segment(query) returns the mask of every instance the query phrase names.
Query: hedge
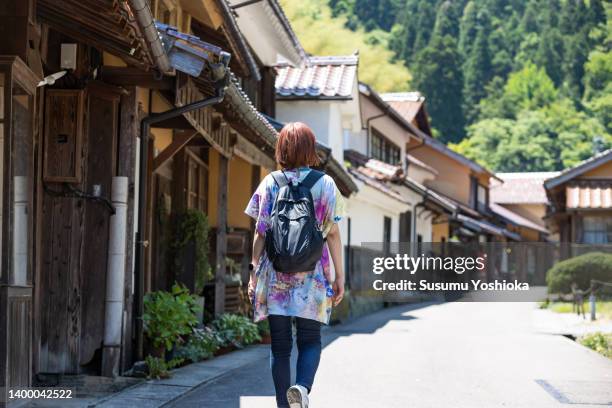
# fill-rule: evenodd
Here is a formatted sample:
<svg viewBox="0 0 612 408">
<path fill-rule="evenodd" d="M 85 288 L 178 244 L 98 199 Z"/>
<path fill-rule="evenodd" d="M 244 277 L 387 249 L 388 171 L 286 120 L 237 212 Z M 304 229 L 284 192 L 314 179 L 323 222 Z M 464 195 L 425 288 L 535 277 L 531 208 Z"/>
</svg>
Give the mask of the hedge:
<svg viewBox="0 0 612 408">
<path fill-rule="evenodd" d="M 582 255 L 559 262 L 552 267 L 547 273 L 546 279 L 549 293 L 571 293 L 571 285 L 574 281 L 581 290 L 587 290 L 590 286 L 590 282 L 592 279 L 609 282 L 612 282 L 612 254 L 597 252 L 593 252 Z"/>
</svg>

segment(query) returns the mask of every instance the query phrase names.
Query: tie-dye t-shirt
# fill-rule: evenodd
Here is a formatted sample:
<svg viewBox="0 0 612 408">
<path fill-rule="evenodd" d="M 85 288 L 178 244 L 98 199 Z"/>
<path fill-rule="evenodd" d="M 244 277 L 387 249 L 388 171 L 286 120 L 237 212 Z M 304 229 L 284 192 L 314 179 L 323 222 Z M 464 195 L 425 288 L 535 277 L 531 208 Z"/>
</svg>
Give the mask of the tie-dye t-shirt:
<svg viewBox="0 0 612 408">
<path fill-rule="evenodd" d="M 316 320 L 325 324 L 329 323 L 332 306 L 332 298 L 334 294 L 331 284 L 333 280 L 328 249 L 325 243 L 321 260 L 317 264 L 314 271 L 290 274 L 276 272 L 264 251 L 260 259 L 256 270 L 257 282 L 254 303 L 254 321 L 264 320 L 269 314 L 276 315 L 293 316 Z M 344 200 L 331 177 L 324 174 L 311 189 L 317 221 L 321 226 L 325 237 L 335 222 L 339 222 L 345 214 Z M 245 212 L 256 220 L 256 231 L 263 236 L 271 226 L 271 211 L 278 191 L 278 187 L 271 175 L 267 175 L 262 181 L 249 202 Z M 284 170 L 291 182 L 296 179 L 303 180 L 310 170 L 309 168 L 301 168 L 297 170 Z"/>
</svg>

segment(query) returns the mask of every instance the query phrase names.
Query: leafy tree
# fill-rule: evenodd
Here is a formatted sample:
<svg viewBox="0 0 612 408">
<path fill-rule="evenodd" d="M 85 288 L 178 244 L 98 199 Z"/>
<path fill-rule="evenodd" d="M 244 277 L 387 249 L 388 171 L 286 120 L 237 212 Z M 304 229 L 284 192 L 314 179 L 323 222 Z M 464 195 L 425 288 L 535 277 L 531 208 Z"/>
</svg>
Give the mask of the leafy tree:
<svg viewBox="0 0 612 408">
<path fill-rule="evenodd" d="M 552 80 L 556 87 L 561 86 L 563 79 L 563 39 L 557 28 L 550 28 L 541 35 L 538 47 L 534 57 L 534 62 L 537 66 L 544 67 L 547 74 Z"/>
<path fill-rule="evenodd" d="M 436 16 L 434 27 L 434 36 L 443 36 L 447 35 L 452 37 L 457 38 L 459 31 L 458 19 L 455 14 L 455 10 L 450 0 L 445 0 L 439 7 Z"/>
<path fill-rule="evenodd" d="M 463 91 L 464 97 L 464 111 L 468 122 L 472 122 L 478 115 L 476 108 L 480 100 L 486 96 L 485 88 L 491 77 L 491 61 L 488 43 L 488 33 L 485 27 L 481 27 L 478 31 L 476 38 L 468 59 L 464 67 L 464 87 Z"/>
<path fill-rule="evenodd" d="M 515 118 L 518 112 L 525 110 L 533 110 L 551 104 L 557 97 L 558 93 L 552 81 L 547 75 L 544 69 L 538 67 L 529 62 L 522 70 L 511 74 L 503 88 L 503 93 L 493 93 L 483 100 L 481 104 L 480 110 L 486 113 L 486 117 L 502 117 Z M 495 84 L 496 86 L 500 85 L 498 80 Z"/>
<path fill-rule="evenodd" d="M 411 56 L 426 47 L 430 40 L 430 34 L 436 19 L 436 13 L 432 4 L 428 1 L 419 1 L 416 15 L 417 23 L 415 27 L 416 33 L 415 33 L 413 46 L 410 53 L 405 55 Z"/>
<path fill-rule="evenodd" d="M 579 100 L 581 98 L 584 91 L 583 79 L 584 73 L 584 64 L 586 63 L 588 56 L 588 47 L 587 34 L 585 30 L 581 30 L 580 32 L 566 39 L 564 65 L 566 87 L 569 93 L 575 100 Z"/>
<path fill-rule="evenodd" d="M 460 23 L 460 33 L 458 46 L 460 52 L 464 57 L 470 54 L 472 44 L 476 38 L 478 21 L 477 15 L 478 11 L 475 1 L 469 1 L 465 6 Z"/>
<path fill-rule="evenodd" d="M 430 45 L 418 53 L 413 68 L 413 74 L 414 86 L 424 94 L 428 101 L 428 111 L 432 119 L 432 124 L 440 133 L 443 141 L 459 141 L 464 135 L 464 119 L 462 109 L 462 77 L 460 67 L 460 58 L 455 40 L 448 36 L 433 36 Z"/>
<path fill-rule="evenodd" d="M 605 91 L 607 86 L 612 83 L 612 51 L 604 52 L 606 51 L 595 50 L 589 54 L 588 60 L 584 67 L 585 71 L 585 89 L 586 87 L 585 97 L 588 99 Z"/>
<path fill-rule="evenodd" d="M 399 2 L 394 0 L 355 0 L 353 8 L 353 12 L 361 22 L 366 30 L 372 30 L 376 28 L 380 28 L 386 31 L 390 30 L 395 21 L 396 14 L 399 7 Z"/>
<path fill-rule="evenodd" d="M 601 0 L 590 0 L 589 5 L 589 20 L 592 25 L 605 24 L 607 20 L 606 12 Z"/>
<path fill-rule="evenodd" d="M 539 28 L 538 25 L 538 5 L 535 1 L 530 1 L 527 6 L 521 22 L 521 30 L 526 33 L 531 33 L 529 32 L 537 33 Z"/>
</svg>

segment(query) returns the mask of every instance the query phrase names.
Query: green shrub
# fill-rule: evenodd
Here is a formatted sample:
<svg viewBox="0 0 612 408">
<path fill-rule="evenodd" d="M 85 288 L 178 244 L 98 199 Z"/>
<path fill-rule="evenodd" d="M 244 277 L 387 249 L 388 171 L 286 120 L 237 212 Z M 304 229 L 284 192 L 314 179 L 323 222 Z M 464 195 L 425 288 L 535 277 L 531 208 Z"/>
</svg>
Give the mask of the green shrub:
<svg viewBox="0 0 612 408">
<path fill-rule="evenodd" d="M 246 345 L 254 343 L 261 340 L 259 332 L 258 326 L 248 318 L 244 316 L 233 314 L 224 314 L 212 322 L 213 329 L 216 329 L 223 340 L 223 345 L 228 346 L 232 345 L 236 347 L 241 348 Z"/>
<path fill-rule="evenodd" d="M 144 313 L 142 317 L 145 332 L 148 338 L 155 347 L 162 347 L 164 352 L 173 348 L 175 344 L 181 341 L 182 336 L 190 334 L 197 323 L 197 319 L 196 314 L 199 308 L 196 302 L 196 298 L 190 294 L 187 288 L 175 282 L 171 292 L 161 291 L 153 292 L 144 296 Z"/>
<path fill-rule="evenodd" d="M 599 252 L 593 252 L 582 255 L 559 262 L 552 267 L 547 273 L 546 279 L 548 287 L 549 293 L 571 293 L 571 285 L 574 281 L 580 289 L 585 290 L 590 287 L 590 281 L 593 279 L 605 281 L 612 281 L 612 254 L 608 254 Z"/>
<path fill-rule="evenodd" d="M 183 358 L 192 362 L 197 362 L 206 359 L 211 358 L 214 354 L 224 343 L 224 339 L 214 330 L 208 327 L 194 329 L 192 334 L 184 345 L 178 347 L 175 356 Z"/>
<path fill-rule="evenodd" d="M 269 323 L 267 319 L 266 319 L 258 322 L 257 324 L 259 332 L 260 335 L 263 336 L 270 335 L 270 330 Z"/>
<path fill-rule="evenodd" d="M 147 379 L 160 379 L 169 378 L 170 374 L 169 370 L 183 363 L 185 359 L 179 358 L 174 358 L 167 362 L 162 358 L 154 357 L 150 355 L 145 358 L 145 362 L 147 366 Z"/>
<path fill-rule="evenodd" d="M 606 334 L 599 332 L 583 335 L 578 341 L 583 345 L 609 358 L 612 358 L 612 334 Z"/>
</svg>

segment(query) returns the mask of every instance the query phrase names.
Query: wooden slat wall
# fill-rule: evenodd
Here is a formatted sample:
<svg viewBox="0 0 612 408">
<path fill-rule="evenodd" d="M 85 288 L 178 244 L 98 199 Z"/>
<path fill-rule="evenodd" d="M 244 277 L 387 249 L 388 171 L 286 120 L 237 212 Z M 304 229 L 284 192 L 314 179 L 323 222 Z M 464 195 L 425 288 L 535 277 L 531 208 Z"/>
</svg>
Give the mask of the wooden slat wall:
<svg viewBox="0 0 612 408">
<path fill-rule="evenodd" d="M 32 298 L 30 289 L 19 289 L 15 291 L 9 289 L 8 302 L 8 330 L 9 336 L 8 359 L 8 387 L 22 387 L 31 384 L 30 372 L 31 356 L 30 342 L 25 340 L 31 338 L 31 328 Z"/>
<path fill-rule="evenodd" d="M 40 306 L 41 314 L 39 372 L 56 373 L 79 373 L 83 364 L 89 363 L 102 343 L 107 249 L 110 211 L 100 203 L 80 198 L 56 197 L 46 193 L 42 205 L 42 230 Z M 116 142 L 119 96 L 97 86 L 89 89 L 86 117 L 88 121 L 83 135 L 82 154 L 84 159 L 79 169 L 82 182 L 72 186 L 89 193 L 95 184 L 101 185 L 103 195 L 109 197 L 112 179 L 116 169 Z M 59 190 L 62 185 L 50 182 L 49 188 Z M 77 120 L 68 116 L 62 120 Z"/>
</svg>

